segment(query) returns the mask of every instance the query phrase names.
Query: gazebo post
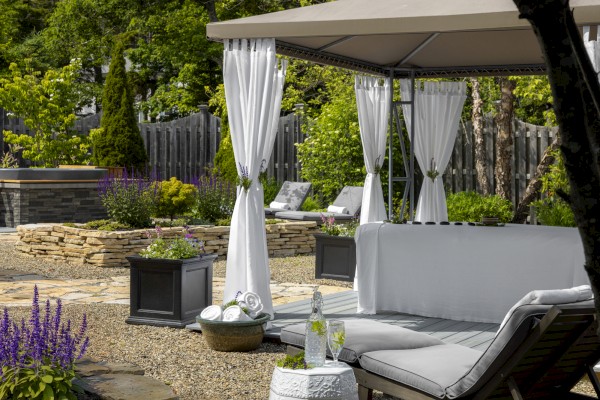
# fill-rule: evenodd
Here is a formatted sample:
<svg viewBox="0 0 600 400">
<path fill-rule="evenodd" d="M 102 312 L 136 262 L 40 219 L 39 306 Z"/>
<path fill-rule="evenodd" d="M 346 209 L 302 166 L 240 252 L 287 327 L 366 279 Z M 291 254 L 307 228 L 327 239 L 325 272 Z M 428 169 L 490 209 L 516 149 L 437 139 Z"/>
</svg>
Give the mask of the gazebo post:
<svg viewBox="0 0 600 400">
<path fill-rule="evenodd" d="M 413 221 L 414 217 L 415 202 L 414 201 L 414 179 L 415 175 L 414 166 L 414 135 L 416 122 L 415 117 L 415 73 L 412 69 L 410 73 L 411 89 L 411 118 L 410 141 L 410 169 L 409 174 L 410 196 L 410 201 L 409 205 L 410 213 L 410 220 Z"/>
<path fill-rule="evenodd" d="M 390 70 L 389 74 L 390 78 L 390 94 L 389 123 L 388 150 L 388 219 L 392 221 L 393 215 L 393 184 L 394 180 L 393 173 L 393 129 L 395 110 L 394 97 L 394 71 Z"/>
</svg>

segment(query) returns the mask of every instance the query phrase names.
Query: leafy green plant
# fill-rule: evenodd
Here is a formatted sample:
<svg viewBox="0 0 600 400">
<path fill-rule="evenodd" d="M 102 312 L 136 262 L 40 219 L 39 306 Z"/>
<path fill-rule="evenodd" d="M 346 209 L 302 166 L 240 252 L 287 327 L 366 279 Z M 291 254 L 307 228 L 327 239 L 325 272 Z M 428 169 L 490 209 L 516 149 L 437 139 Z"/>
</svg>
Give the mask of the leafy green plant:
<svg viewBox="0 0 600 400">
<path fill-rule="evenodd" d="M 301 351 L 295 355 L 287 355 L 282 359 L 277 360 L 276 365 L 281 368 L 290 369 L 308 369 L 313 368 L 307 364 L 305 360 L 305 351 Z"/>
<path fill-rule="evenodd" d="M 192 213 L 194 218 L 211 223 L 215 223 L 223 219 L 230 219 L 233 212 L 236 199 L 236 191 L 235 186 L 223 178 L 219 175 L 211 173 L 211 174 L 191 180 L 198 190 L 198 194 L 195 208 Z"/>
<path fill-rule="evenodd" d="M 513 213 L 511 202 L 496 195 L 490 196 L 483 196 L 475 192 L 469 191 L 465 192 L 452 193 L 447 196 L 448 220 L 454 221 L 479 222 L 482 217 L 487 217 L 494 216 L 499 218 L 500 222 L 509 222 L 512 218 Z"/>
<path fill-rule="evenodd" d="M 146 249 L 141 251 L 140 255 L 146 258 L 181 259 L 186 259 L 201 256 L 204 252 L 204 243 L 193 237 L 192 233 L 187 226 L 183 228 L 183 237 L 179 236 L 174 238 L 169 239 L 165 238 L 161 227 L 156 225 L 154 234 L 150 231 L 147 232 L 147 237 L 153 241 Z"/>
<path fill-rule="evenodd" d="M 322 206 L 318 200 L 311 196 L 310 196 L 305 199 L 305 200 L 301 208 L 302 211 L 317 211 L 321 210 L 322 212 Z"/>
<path fill-rule="evenodd" d="M 215 225 L 218 226 L 230 226 L 231 224 L 231 217 L 227 217 L 229 218 L 218 219 L 220 220 L 215 221 Z"/>
<path fill-rule="evenodd" d="M 274 177 L 269 177 L 264 173 L 260 173 L 259 179 L 263 187 L 264 197 L 264 205 L 267 206 L 274 200 L 278 193 L 282 185 L 278 183 Z"/>
<path fill-rule="evenodd" d="M 143 228 L 152 225 L 151 216 L 158 199 L 158 195 L 154 185 L 154 180 L 149 177 L 138 174 L 133 171 L 129 173 L 125 170 L 122 176 L 108 175 L 104 178 L 99 180 L 98 185 L 98 190 L 101 201 L 111 219 L 121 224 L 130 226 L 136 228 Z"/>
<path fill-rule="evenodd" d="M 9 111 L 9 116 L 23 118 L 24 124 L 32 130 L 32 135 L 14 133 L 10 131 L 3 132 L 5 142 L 22 149 L 22 157 L 32 161 L 36 166 L 47 167 L 55 167 L 61 164 L 85 164 L 89 158 L 88 153 L 90 142 L 87 136 L 79 135 L 73 128 L 76 119 L 75 111 L 84 100 L 77 82 L 82 63 L 77 60 L 59 70 L 49 70 L 43 75 L 29 66 L 29 61 L 23 72 L 15 63 L 10 65 L 11 78 L 0 79 L 0 106 Z M 13 167 L 16 160 L 9 158 L 3 159 L 3 163 Z"/>
<path fill-rule="evenodd" d="M 84 313 L 79 330 L 72 331 L 70 319 L 66 323 L 62 323 L 62 303 L 58 299 L 55 313 L 51 313 L 50 300 L 46 301 L 45 314 L 42 320 L 41 317 L 37 284 L 34 288 L 34 295 L 30 318 L 27 325 L 24 319 L 20 324 L 11 320 L 7 309 L 5 308 L 0 327 L 0 369 L 2 373 L 0 380 L 0 399 L 76 399 L 74 391 L 79 391 L 72 382 L 75 377 L 74 362 L 82 357 L 86 351 L 89 341 L 85 334 L 87 327 L 87 319 Z"/>
<path fill-rule="evenodd" d="M 542 185 L 542 190 L 547 197 L 532 203 L 536 210 L 536 215 L 539 221 L 545 225 L 575 227 L 576 225 L 575 218 L 572 210 L 568 204 L 558 195 L 558 191 L 568 194 L 570 190 L 563 159 L 562 154 L 558 150 L 553 153 L 556 162 L 549 167 L 549 171 L 541 177 Z"/>
<path fill-rule="evenodd" d="M 127 230 L 131 229 L 131 226 L 127 224 L 123 224 L 116 221 L 108 220 L 92 220 L 94 221 L 89 221 L 82 226 L 85 229 L 97 230 L 106 231 L 110 231 Z M 65 225 L 67 224 L 62 224 Z"/>
<path fill-rule="evenodd" d="M 175 177 L 171 177 L 168 181 L 157 182 L 153 185 L 158 193 L 158 202 L 154 213 L 158 217 L 169 217 L 172 221 L 176 215 L 182 215 L 185 213 L 190 212 L 196 200 L 198 190 L 193 184 L 185 184 Z"/>
<path fill-rule="evenodd" d="M 100 128 L 91 133 L 93 144 L 93 161 L 100 166 L 117 166 L 132 167 L 139 169 L 144 166 L 147 159 L 143 141 L 138 128 L 134 106 L 134 96 L 125 70 L 124 47 L 122 42 L 118 41 L 115 46 L 104 88 L 102 100 L 103 111 Z"/>
</svg>

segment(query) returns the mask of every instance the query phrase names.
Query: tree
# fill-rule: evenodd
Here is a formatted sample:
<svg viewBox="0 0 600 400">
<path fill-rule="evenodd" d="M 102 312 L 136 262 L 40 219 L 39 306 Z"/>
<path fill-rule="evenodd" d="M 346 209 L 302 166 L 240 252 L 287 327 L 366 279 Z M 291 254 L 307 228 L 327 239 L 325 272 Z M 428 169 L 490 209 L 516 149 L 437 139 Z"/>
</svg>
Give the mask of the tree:
<svg viewBox="0 0 600 400">
<path fill-rule="evenodd" d="M 472 117 L 475 140 L 475 164 L 477 175 L 477 180 L 483 196 L 487 196 L 491 194 L 491 184 L 488 179 L 487 172 L 486 149 L 483 132 L 483 101 L 480 94 L 480 86 L 478 78 L 470 78 L 472 86 Z"/>
<path fill-rule="evenodd" d="M 133 103 L 133 97 L 125 68 L 124 49 L 123 43 L 118 41 L 113 52 L 108 75 L 104 86 L 102 107 L 103 111 L 100 128 L 92 133 L 93 149 L 93 161 L 100 166 L 120 166 L 141 168 L 147 160 L 144 144 L 137 123 Z"/>
<path fill-rule="evenodd" d="M 0 79 L 0 106 L 4 108 L 17 117 L 23 118 L 25 125 L 32 130 L 33 135 L 19 134 L 4 130 L 5 141 L 23 148 L 23 158 L 31 160 L 35 165 L 45 167 L 55 167 L 61 164 L 82 164 L 87 162 L 90 144 L 87 137 L 78 135 L 72 130 L 75 119 L 75 112 L 81 100 L 81 92 L 76 82 L 81 64 L 77 61 L 59 70 L 49 70 L 42 77 L 40 72 L 29 67 L 25 67 L 25 73 L 14 63 L 9 67 L 12 74 L 11 79 Z"/>
<path fill-rule="evenodd" d="M 600 129 L 600 85 L 595 71 L 587 54 L 567 0 L 513 0 L 521 13 L 521 17 L 529 20 L 541 45 L 547 67 L 554 100 L 553 104 L 561 134 L 560 149 L 563 157 L 570 188 L 569 194 L 558 193 L 571 206 L 582 240 L 585 258 L 585 269 L 589 276 L 595 298 L 596 309 L 600 312 L 600 216 L 600 167 L 599 163 Z"/>
<path fill-rule="evenodd" d="M 511 162 L 513 139 L 512 140 L 513 131 L 512 126 L 514 113 L 513 108 L 514 98 L 513 91 L 516 85 L 513 80 L 506 78 L 498 78 L 500 86 L 501 94 L 499 109 L 496 118 L 498 129 L 496 145 L 496 163 L 495 168 L 496 190 L 496 194 L 506 199 L 511 200 L 511 183 L 512 173 Z"/>
</svg>

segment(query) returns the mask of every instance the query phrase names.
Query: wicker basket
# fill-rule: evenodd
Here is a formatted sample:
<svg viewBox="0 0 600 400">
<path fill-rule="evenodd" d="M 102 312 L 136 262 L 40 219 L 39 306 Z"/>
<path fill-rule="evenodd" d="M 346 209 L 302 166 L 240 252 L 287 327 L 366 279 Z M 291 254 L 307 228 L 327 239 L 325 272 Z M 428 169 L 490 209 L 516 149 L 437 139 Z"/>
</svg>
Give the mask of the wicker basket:
<svg viewBox="0 0 600 400">
<path fill-rule="evenodd" d="M 251 321 L 235 321 L 231 322 L 207 320 L 197 317 L 196 319 L 200 326 L 203 336 L 211 349 L 218 351 L 229 352 L 238 351 L 238 352 L 254 350 L 260 346 L 264 335 L 266 322 L 270 320 L 270 315 L 263 313 L 255 319 Z"/>
</svg>

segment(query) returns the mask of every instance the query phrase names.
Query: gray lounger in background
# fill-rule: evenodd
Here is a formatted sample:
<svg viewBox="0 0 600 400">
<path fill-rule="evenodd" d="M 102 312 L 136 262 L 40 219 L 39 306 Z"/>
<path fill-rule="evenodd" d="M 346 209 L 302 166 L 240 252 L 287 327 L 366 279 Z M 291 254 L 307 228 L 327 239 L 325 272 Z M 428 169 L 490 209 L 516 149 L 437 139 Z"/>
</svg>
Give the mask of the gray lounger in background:
<svg viewBox="0 0 600 400">
<path fill-rule="evenodd" d="M 311 189 L 312 185 L 310 182 L 297 182 L 285 181 L 274 200 L 276 202 L 285 203 L 289 204 L 291 211 L 296 211 L 300 209 Z M 275 213 L 287 210 L 272 208 L 265 208 L 265 216 L 274 216 Z"/>
<path fill-rule="evenodd" d="M 325 212 L 284 211 L 276 212 L 275 218 L 292 220 L 309 221 L 314 221 L 320 224 L 322 215 L 334 217 L 336 221 L 349 221 L 359 215 L 362 202 L 363 187 L 345 186 L 335 200 L 332 205 L 340 207 L 346 207 L 349 212 L 348 214 Z"/>
</svg>

